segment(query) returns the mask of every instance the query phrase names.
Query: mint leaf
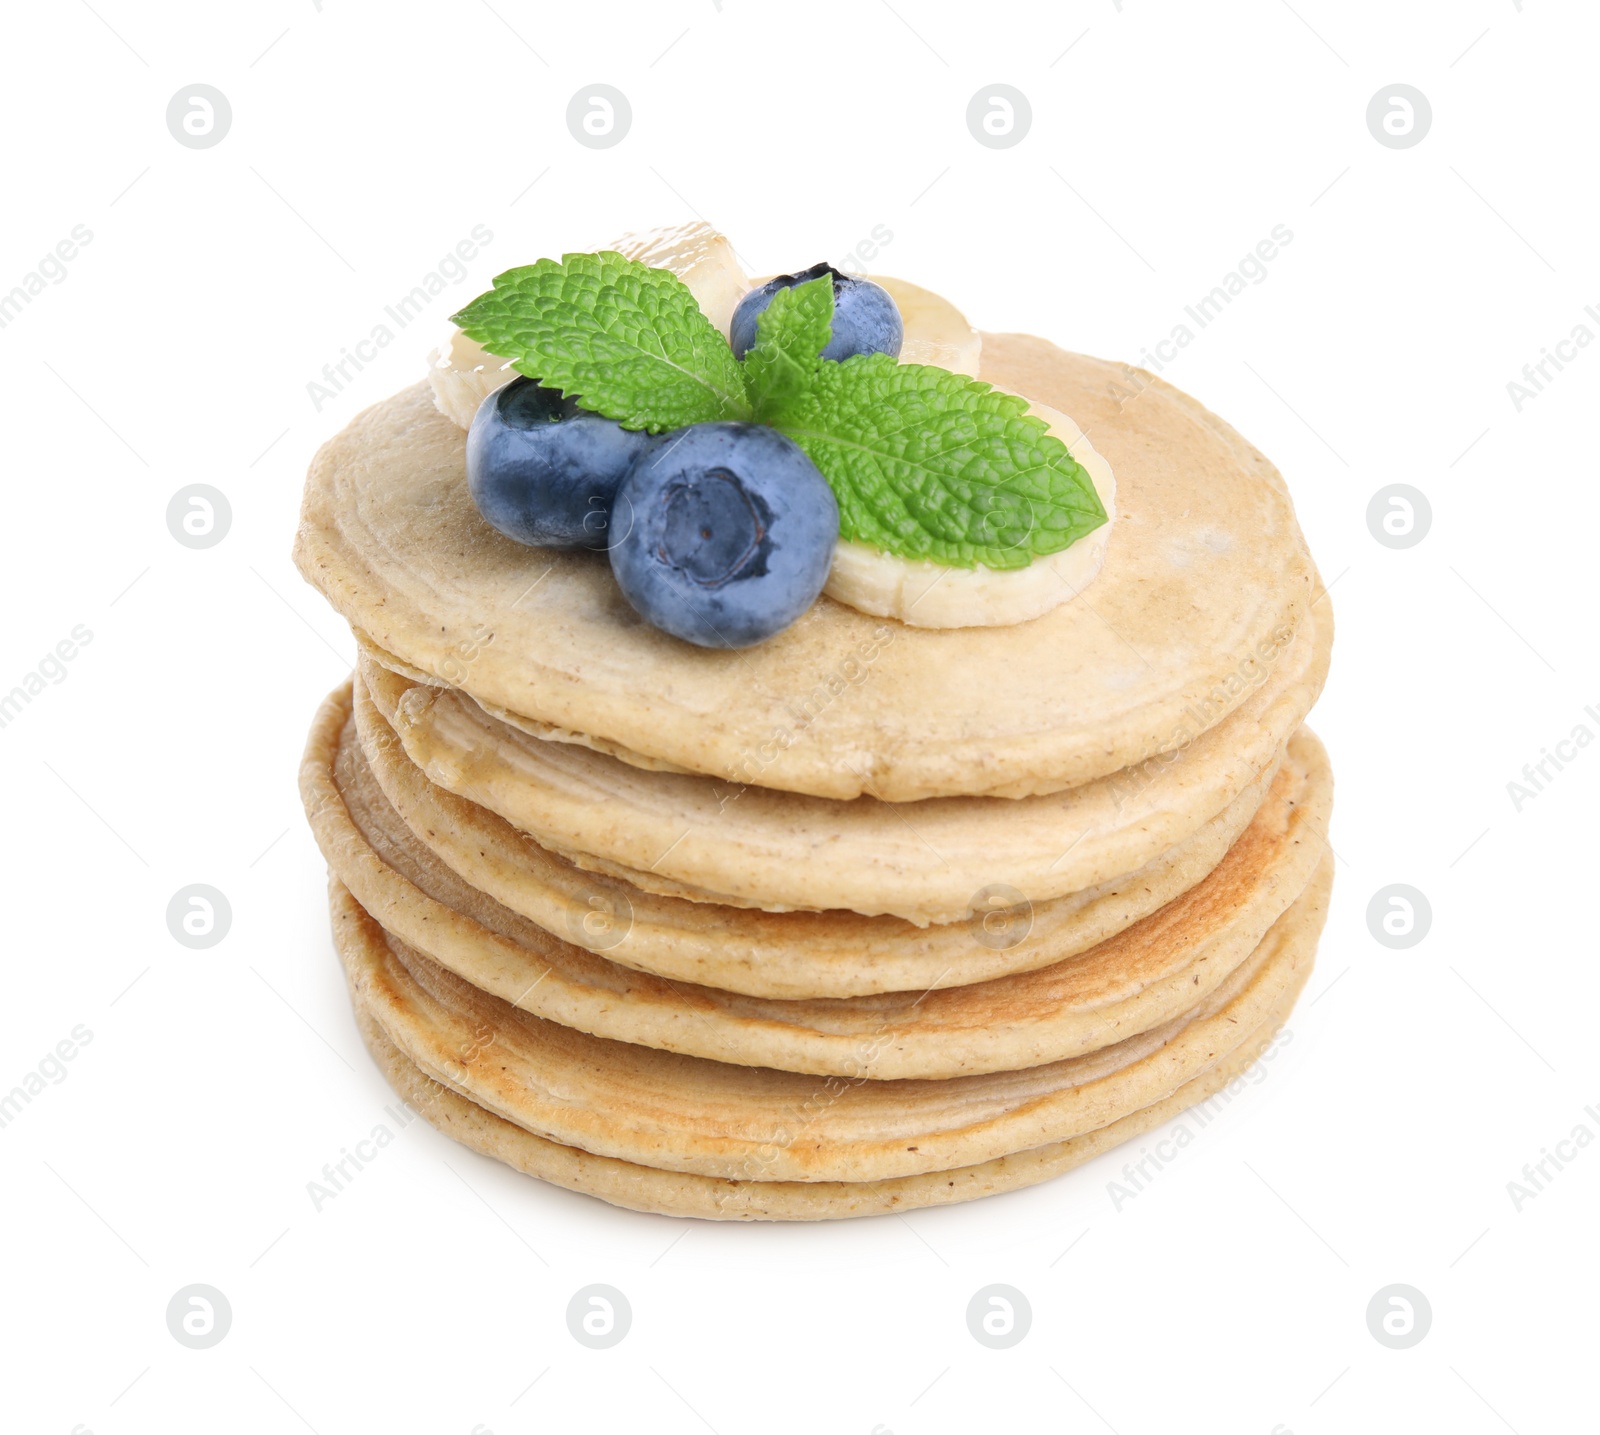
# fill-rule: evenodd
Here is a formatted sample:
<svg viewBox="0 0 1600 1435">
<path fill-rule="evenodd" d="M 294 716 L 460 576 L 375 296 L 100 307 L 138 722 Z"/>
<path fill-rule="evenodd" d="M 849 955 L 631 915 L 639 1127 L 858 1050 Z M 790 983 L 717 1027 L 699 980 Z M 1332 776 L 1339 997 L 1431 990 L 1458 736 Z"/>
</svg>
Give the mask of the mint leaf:
<svg viewBox="0 0 1600 1435">
<path fill-rule="evenodd" d="M 706 318 L 688 287 L 668 270 L 652 268 L 612 252 L 565 255 L 560 263 L 547 259 L 497 275 L 492 288 L 452 317 L 465 333 L 495 355 L 512 360 L 516 369 L 628 428 L 657 432 L 703 421 L 748 419 L 752 416 L 743 374 L 725 339 Z"/>
<path fill-rule="evenodd" d="M 1036 557 L 1060 551 L 1106 522 L 1106 513 L 1087 473 L 1019 397 L 998 393 L 987 384 L 931 366 L 900 364 L 887 355 L 875 354 L 837 362 L 820 360 L 809 385 L 774 406 L 769 421 L 804 448 L 833 487 L 841 512 L 841 534 L 904 558 L 928 560 L 954 567 L 1022 568 Z"/>
<path fill-rule="evenodd" d="M 830 339 L 834 305 L 832 275 L 828 275 L 777 291 L 757 322 L 757 341 L 744 358 L 745 375 L 758 421 L 769 421 L 769 417 L 796 401 L 811 385 L 821 361 L 819 355 Z"/>
</svg>

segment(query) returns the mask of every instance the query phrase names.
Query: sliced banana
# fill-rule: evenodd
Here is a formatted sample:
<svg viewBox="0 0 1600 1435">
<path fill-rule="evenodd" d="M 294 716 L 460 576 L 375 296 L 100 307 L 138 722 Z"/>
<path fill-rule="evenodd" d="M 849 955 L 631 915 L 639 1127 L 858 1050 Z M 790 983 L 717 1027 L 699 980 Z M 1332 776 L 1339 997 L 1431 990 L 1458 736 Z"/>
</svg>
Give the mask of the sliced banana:
<svg viewBox="0 0 1600 1435">
<path fill-rule="evenodd" d="M 939 295 L 903 280 L 885 276 L 873 276 L 871 280 L 889 292 L 901 314 L 904 336 L 900 357 L 900 362 L 932 365 L 973 377 L 977 377 L 981 352 L 981 338 L 955 306 Z"/>
<path fill-rule="evenodd" d="M 458 328 L 443 345 L 428 354 L 429 378 L 437 408 L 463 429 L 469 428 L 482 400 L 517 376 L 509 361 L 491 355 Z"/>
<path fill-rule="evenodd" d="M 609 247 L 625 257 L 658 268 L 666 268 L 682 279 L 714 326 L 727 338 L 733 310 L 751 286 L 741 267 L 727 238 L 709 225 L 698 221 L 676 226 L 662 227 L 624 235 Z"/>
<path fill-rule="evenodd" d="M 697 222 L 627 234 L 608 247 L 624 256 L 677 274 L 692 292 L 704 313 L 726 338 L 734 307 L 751 286 L 725 237 L 708 225 Z M 429 376 L 437 408 L 462 428 L 468 428 L 483 399 L 518 375 L 509 362 L 491 355 L 457 328 L 446 343 L 429 353 Z"/>
<path fill-rule="evenodd" d="M 1024 569 L 953 568 L 930 562 L 899 558 L 858 542 L 841 539 L 836 546 L 831 573 L 823 591 L 831 598 L 874 616 L 894 618 L 913 627 L 938 628 L 1009 625 L 1029 621 L 1071 599 L 1095 577 L 1103 562 L 1115 516 L 1115 478 L 1110 466 L 1069 417 L 1048 406 L 1030 401 L 1029 413 L 1044 420 L 1055 437 L 1061 439 L 1090 476 L 1107 514 L 1107 522 L 1063 551 L 1037 559 Z"/>
</svg>

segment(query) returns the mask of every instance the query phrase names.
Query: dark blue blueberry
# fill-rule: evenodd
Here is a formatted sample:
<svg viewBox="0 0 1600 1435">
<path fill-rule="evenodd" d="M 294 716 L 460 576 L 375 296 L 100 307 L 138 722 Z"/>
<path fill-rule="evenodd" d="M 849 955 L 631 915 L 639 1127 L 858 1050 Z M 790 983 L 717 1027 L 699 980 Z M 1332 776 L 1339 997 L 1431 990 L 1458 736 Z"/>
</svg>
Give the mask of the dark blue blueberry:
<svg viewBox="0 0 1600 1435">
<path fill-rule="evenodd" d="M 636 462 L 615 497 L 610 558 L 620 589 L 640 615 L 660 629 L 706 648 L 742 648 L 761 641 L 793 623 L 814 603 L 827 578 L 839 529 L 838 506 L 829 485 L 801 448 L 774 429 L 757 423 L 700 423 L 664 436 Z"/>
<path fill-rule="evenodd" d="M 618 485 L 638 454 L 652 441 L 649 434 L 624 430 L 618 423 L 580 409 L 572 400 L 521 376 L 483 400 L 467 435 L 466 462 L 469 492 L 480 514 L 501 533 L 527 545 L 603 550 L 607 547 L 610 507 Z"/>
<path fill-rule="evenodd" d="M 730 327 L 730 340 L 735 357 L 742 358 L 757 341 L 757 320 L 778 291 L 829 275 L 833 276 L 834 310 L 831 337 L 821 356 L 838 362 L 857 354 L 884 353 L 897 358 L 903 343 L 903 324 L 897 306 L 886 290 L 870 281 L 840 272 L 824 262 L 797 274 L 780 275 L 746 294 L 735 308 Z"/>
</svg>

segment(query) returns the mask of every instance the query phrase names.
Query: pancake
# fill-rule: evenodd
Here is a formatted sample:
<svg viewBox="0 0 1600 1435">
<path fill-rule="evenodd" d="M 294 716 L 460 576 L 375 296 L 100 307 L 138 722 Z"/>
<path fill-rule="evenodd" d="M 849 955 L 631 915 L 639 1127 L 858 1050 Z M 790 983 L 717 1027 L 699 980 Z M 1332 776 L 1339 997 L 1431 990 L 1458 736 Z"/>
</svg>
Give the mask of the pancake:
<svg viewBox="0 0 1600 1435">
<path fill-rule="evenodd" d="M 832 911 L 774 913 L 650 892 L 618 876 L 583 870 L 486 809 L 435 786 L 412 763 L 358 681 L 354 696 L 369 769 L 415 839 L 466 883 L 559 937 L 645 972 L 752 996 L 841 998 L 887 992 L 920 992 L 984 981 L 1055 964 L 1123 930 L 1207 876 L 1251 822 L 1282 765 L 1265 772 L 1197 833 L 1132 873 L 1062 898 L 1012 909 L 1003 894 L 983 918 L 920 927 L 898 918 Z M 1297 744 L 1315 744 L 1303 730 L 1289 744 L 1290 757 L 1298 764 Z M 340 721 L 326 708 L 320 722 Z"/>
<path fill-rule="evenodd" d="M 1323 864 L 1308 889 L 1213 997 L 1177 1021 L 1092 1055 L 1033 1069 L 940 1081 L 844 1080 L 706 1061 L 585 1035 L 519 1012 L 462 981 L 386 932 L 333 880 L 334 939 L 359 1005 L 369 1010 L 401 1052 L 431 1077 L 529 1132 L 614 1160 L 736 1181 L 876 1181 L 966 1166 L 1080 1136 L 1160 1101 L 1213 1064 L 1274 1014 L 1307 973 L 1326 902 L 1332 864 Z"/>
<path fill-rule="evenodd" d="M 416 841 L 367 769 L 349 724 L 347 695 L 342 690 L 326 702 L 309 741 L 302 781 L 308 816 L 332 872 L 385 929 L 468 982 L 528 1012 L 596 1035 L 731 1063 L 853 1077 L 936 1079 L 1039 1065 L 1102 1048 L 1168 1021 L 1203 1001 L 1257 946 L 1263 935 L 1305 887 L 1322 852 L 1332 784 L 1319 744 L 1307 733 L 1282 773 L 1269 807 L 1204 882 L 1130 928 L 1078 957 L 1028 973 L 969 986 L 861 998 L 775 1001 L 663 980 L 570 945 L 467 885 Z"/>
<path fill-rule="evenodd" d="M 1070 414 L 1116 471 L 1118 512 L 1102 572 L 1084 592 L 1032 622 L 996 629 L 915 629 L 873 618 L 823 597 L 788 630 L 749 650 L 702 650 L 656 631 L 627 606 L 602 555 L 530 549 L 495 533 L 474 511 L 463 476 L 464 433 L 435 409 L 423 383 L 369 408 L 320 450 L 309 473 L 294 556 L 302 573 L 359 633 L 400 662 L 553 734 L 578 735 L 615 753 L 715 777 L 837 800 L 869 794 L 888 802 L 977 794 L 1023 796 L 1078 787 L 1174 748 L 1251 700 L 1250 674 L 1289 641 L 1313 602 L 1313 572 L 1282 478 L 1260 453 L 1194 400 L 1147 374 L 1137 401 L 1124 405 L 1126 367 L 1065 352 L 1027 335 L 984 336 L 982 377 Z"/>
<path fill-rule="evenodd" d="M 1278 1031 L 1300 989 L 1298 985 L 1281 1000 L 1278 1010 L 1231 1053 L 1160 1101 L 1082 1136 L 962 1168 L 874 1182 L 787 1182 L 714 1178 L 654 1168 L 591 1153 L 538 1136 L 476 1104 L 425 1074 L 394 1045 L 354 992 L 356 1023 L 370 1054 L 396 1093 L 441 1133 L 471 1149 L 546 1182 L 634 1211 L 709 1220 L 823 1220 L 864 1216 L 952 1204 L 1041 1183 L 1161 1124 L 1234 1084 Z"/>
<path fill-rule="evenodd" d="M 868 796 L 841 802 L 682 774 L 644 770 L 585 747 L 540 739 L 500 721 L 460 690 L 411 683 L 364 653 L 359 666 L 363 685 L 417 767 L 436 785 L 486 808 L 582 868 L 613 874 L 649 892 L 774 911 L 843 909 L 870 916 L 891 915 L 919 925 L 964 919 L 983 894 L 1000 885 L 1037 904 L 1090 888 L 1136 870 L 1195 835 L 1269 770 L 1320 692 L 1332 643 L 1323 602 L 1271 668 L 1257 667 L 1260 680 L 1243 706 L 1178 750 L 1066 792 L 1024 798 L 962 797 L 889 804 Z"/>
<path fill-rule="evenodd" d="M 590 1036 L 515 1009 L 454 976 L 382 929 L 334 878 L 329 885 L 336 944 L 358 1006 L 370 1012 L 396 1047 L 422 1071 L 502 1118 L 549 1140 L 621 1161 L 707 1177 L 775 1181 L 878 1181 L 968 1166 L 1082 1136 L 1165 1099 L 1238 1047 L 1244 1036 L 1280 1014 L 1309 971 L 1333 873 L 1325 858 L 1312 882 L 1232 975 L 1190 1014 L 1099 1052 L 1036 1068 L 935 1081 L 854 1081 L 718 1063 Z"/>
</svg>

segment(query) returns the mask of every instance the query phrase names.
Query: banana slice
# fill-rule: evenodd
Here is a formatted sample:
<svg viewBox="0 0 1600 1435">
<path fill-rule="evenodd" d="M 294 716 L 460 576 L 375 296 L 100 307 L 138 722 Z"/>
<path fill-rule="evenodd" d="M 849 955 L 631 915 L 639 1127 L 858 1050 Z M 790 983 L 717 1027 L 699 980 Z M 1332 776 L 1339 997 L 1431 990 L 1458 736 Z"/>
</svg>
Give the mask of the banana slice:
<svg viewBox="0 0 1600 1435">
<path fill-rule="evenodd" d="M 491 355 L 459 329 L 454 329 L 449 340 L 428 354 L 429 376 L 436 407 L 463 429 L 469 428 L 482 400 L 517 376 L 509 361 Z"/>
<path fill-rule="evenodd" d="M 751 286 L 725 236 L 707 224 L 698 222 L 626 234 L 609 247 L 629 258 L 653 267 L 668 269 L 684 281 L 713 325 L 727 338 L 733 310 Z"/>
<path fill-rule="evenodd" d="M 873 616 L 894 618 L 911 626 L 933 628 L 1011 625 L 1028 621 L 1071 599 L 1095 577 L 1103 562 L 1115 516 L 1115 479 L 1110 466 L 1069 417 L 1048 406 L 1030 401 L 1029 412 L 1045 421 L 1053 435 L 1062 440 L 1090 476 L 1108 516 L 1107 522 L 1063 551 L 1036 559 L 1027 568 L 1008 570 L 950 568 L 931 562 L 902 559 L 855 541 L 839 540 L 824 592 L 833 599 Z"/>
<path fill-rule="evenodd" d="M 742 272 L 728 240 L 711 226 L 697 222 L 625 235 L 609 247 L 626 256 L 655 267 L 668 269 L 683 279 L 710 320 L 726 336 L 734 307 L 752 285 Z M 437 408 L 462 428 L 468 428 L 483 399 L 518 375 L 508 362 L 491 355 L 457 328 L 446 343 L 429 353 L 429 376 Z"/>
<path fill-rule="evenodd" d="M 955 306 L 937 294 L 906 281 L 886 276 L 872 276 L 872 281 L 888 291 L 901 313 L 904 331 L 900 362 L 936 366 L 977 378 L 981 351 L 981 338 Z"/>
</svg>

